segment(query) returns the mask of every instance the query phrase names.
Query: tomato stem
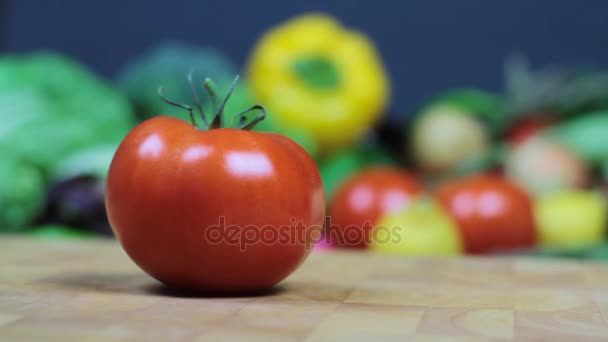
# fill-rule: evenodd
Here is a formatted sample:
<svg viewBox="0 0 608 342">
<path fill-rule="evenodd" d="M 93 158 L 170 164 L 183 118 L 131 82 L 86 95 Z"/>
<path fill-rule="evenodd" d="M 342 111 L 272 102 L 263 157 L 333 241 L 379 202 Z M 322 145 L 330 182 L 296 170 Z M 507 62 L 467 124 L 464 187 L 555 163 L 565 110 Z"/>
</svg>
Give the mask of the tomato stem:
<svg viewBox="0 0 608 342">
<path fill-rule="evenodd" d="M 195 108 L 199 112 L 204 129 L 225 128 L 223 115 L 225 107 L 233 92 L 239 79 L 239 75 L 236 76 L 227 94 L 220 103 L 217 93 L 215 84 L 210 78 L 206 78 L 203 84 L 209 95 L 211 101 L 213 116 L 210 123 L 204 113 L 203 107 L 193 81 L 193 70 L 190 70 L 187 76 L 187 79 L 191 90 Z M 252 129 L 256 124 L 265 119 L 267 114 L 265 109 L 260 105 L 255 105 L 237 114 L 230 122 L 230 126 L 234 128 L 248 130 Z M 184 109 L 189 112 L 191 122 L 193 126 L 197 127 L 193 107 L 172 101 L 165 97 L 163 87 L 158 87 L 158 93 L 162 100 L 170 105 Z M 256 110 L 261 112 L 248 122 L 247 112 L 248 113 Z"/>
<path fill-rule="evenodd" d="M 164 90 L 162 86 L 161 85 L 158 89 L 158 94 L 161 98 L 162 100 L 171 105 L 181 108 L 186 109 L 189 113 L 191 122 L 196 128 L 196 124 L 192 107 L 191 107 L 187 105 L 174 102 L 166 98 L 164 94 Z"/>
<path fill-rule="evenodd" d="M 208 93 L 212 103 L 212 107 L 215 114 L 214 115 L 211 123 L 209 126 L 210 129 L 219 128 L 224 126 L 223 117 L 223 113 L 227 102 L 232 94 L 235 87 L 239 78 L 237 74 L 230 88 L 228 93 L 221 102 L 218 107 L 219 100 L 217 94 L 216 88 L 214 82 L 209 78 L 205 79 L 204 85 Z"/>
<path fill-rule="evenodd" d="M 206 127 L 210 126 L 205 116 L 202 104 L 199 97 L 194 84 L 193 77 L 194 69 L 191 69 L 189 72 L 187 77 L 189 85 L 191 89 L 193 99 L 197 108 L 202 121 L 205 127 Z"/>
<path fill-rule="evenodd" d="M 255 105 L 237 114 L 231 121 L 231 125 L 239 129 L 249 130 L 253 128 L 256 124 L 265 119 L 267 114 L 265 108 L 260 105 Z M 247 123 L 247 119 L 246 114 L 253 111 L 258 109 L 260 112 L 251 122 Z M 234 120 L 238 120 L 236 127 L 234 124 Z"/>
<path fill-rule="evenodd" d="M 217 128 L 221 127 L 221 117 L 218 118 L 217 113 L 217 106 L 218 98 L 216 89 L 215 84 L 210 78 L 206 78 L 203 84 L 209 96 L 211 103 L 211 108 L 213 115 L 212 120 L 208 128 Z"/>
</svg>

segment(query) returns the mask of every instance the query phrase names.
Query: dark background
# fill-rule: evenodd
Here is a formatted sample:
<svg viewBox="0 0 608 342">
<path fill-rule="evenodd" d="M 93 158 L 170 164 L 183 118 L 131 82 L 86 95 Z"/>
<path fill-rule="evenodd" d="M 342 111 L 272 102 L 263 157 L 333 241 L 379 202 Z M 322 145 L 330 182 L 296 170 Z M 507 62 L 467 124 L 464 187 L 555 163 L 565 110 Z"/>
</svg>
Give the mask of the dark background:
<svg viewBox="0 0 608 342">
<path fill-rule="evenodd" d="M 0 50 L 18 52 L 46 48 L 59 50 L 79 59 L 107 77 L 112 77 L 126 61 L 163 40 L 175 39 L 219 48 L 239 64 L 243 64 L 256 39 L 265 29 L 294 15 L 310 11 L 328 12 L 338 17 L 349 26 L 365 31 L 374 39 L 383 56 L 393 82 L 393 107 L 402 113 L 410 112 L 425 99 L 439 91 L 453 86 L 473 86 L 500 91 L 503 81 L 502 66 L 505 58 L 515 52 L 523 53 L 536 66 L 551 64 L 595 64 L 608 67 L 608 1 L 542 0 L 497 1 L 477 0 L 449 1 L 422 1 L 384 0 L 366 1 L 344 0 L 287 1 L 283 0 L 251 1 L 194 1 L 106 0 L 102 1 L 0 0 Z"/>
</svg>

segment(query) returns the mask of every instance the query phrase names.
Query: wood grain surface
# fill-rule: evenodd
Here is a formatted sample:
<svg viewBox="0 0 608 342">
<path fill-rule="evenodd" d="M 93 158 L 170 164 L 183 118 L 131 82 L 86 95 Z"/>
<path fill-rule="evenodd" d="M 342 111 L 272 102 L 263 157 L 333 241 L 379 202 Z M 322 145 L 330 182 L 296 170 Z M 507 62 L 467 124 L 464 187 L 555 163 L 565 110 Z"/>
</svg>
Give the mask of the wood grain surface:
<svg viewBox="0 0 608 342">
<path fill-rule="evenodd" d="M 230 298 L 194 297 L 171 292 L 140 271 L 114 241 L 45 242 L 20 238 L 0 237 L 0 341 L 26 340 L 41 341 L 213 341 L 241 339 L 250 341 L 295 340 L 329 341 L 342 340 L 556 340 L 603 340 L 608 338 L 608 266 L 559 261 L 507 258 L 414 259 L 349 252 L 315 252 L 300 269 L 274 290 L 257 296 Z"/>
</svg>

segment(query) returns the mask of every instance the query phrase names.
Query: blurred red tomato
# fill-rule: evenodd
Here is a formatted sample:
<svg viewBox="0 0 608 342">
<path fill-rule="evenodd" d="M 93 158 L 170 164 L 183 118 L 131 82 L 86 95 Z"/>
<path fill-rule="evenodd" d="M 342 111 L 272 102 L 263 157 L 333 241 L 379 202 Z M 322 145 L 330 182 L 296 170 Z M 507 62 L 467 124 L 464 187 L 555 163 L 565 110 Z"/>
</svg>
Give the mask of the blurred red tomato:
<svg viewBox="0 0 608 342">
<path fill-rule="evenodd" d="M 339 247 L 358 248 L 366 248 L 369 244 L 373 226 L 379 218 L 386 214 L 398 211 L 407 207 L 413 196 L 422 191 L 422 185 L 414 176 L 405 171 L 387 167 L 366 169 L 345 181 L 336 192 L 329 208 L 329 216 L 326 229 L 331 244 Z"/>
<path fill-rule="evenodd" d="M 573 151 L 556 140 L 543 134 L 528 138 L 510 150 L 504 162 L 505 174 L 512 180 L 524 188 L 530 193 L 536 195 L 551 193 L 560 190 L 585 187 L 592 180 L 588 165 Z"/>
<path fill-rule="evenodd" d="M 511 145 L 515 146 L 520 144 L 524 142 L 530 138 L 534 136 L 542 130 L 551 126 L 555 123 L 555 119 L 548 117 L 541 117 L 537 118 L 533 118 L 522 120 L 520 121 L 511 128 L 508 134 L 508 140 Z"/>
<path fill-rule="evenodd" d="M 535 243 L 536 237 L 533 212 L 531 200 L 527 194 L 514 184 L 498 176 L 484 175 L 480 175 L 457 181 L 443 187 L 437 194 L 439 200 L 456 220 L 463 236 L 466 253 L 483 253 L 493 251 L 529 247 Z"/>
</svg>

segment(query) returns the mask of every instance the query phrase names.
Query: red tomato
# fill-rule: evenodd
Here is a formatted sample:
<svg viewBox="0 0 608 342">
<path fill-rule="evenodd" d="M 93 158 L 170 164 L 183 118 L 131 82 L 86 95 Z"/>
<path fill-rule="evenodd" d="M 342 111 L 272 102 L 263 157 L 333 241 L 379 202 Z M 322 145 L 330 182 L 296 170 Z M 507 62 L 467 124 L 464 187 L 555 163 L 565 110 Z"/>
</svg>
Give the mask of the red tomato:
<svg viewBox="0 0 608 342">
<path fill-rule="evenodd" d="M 512 128 L 510 130 L 508 134 L 508 140 L 512 146 L 516 146 L 523 143 L 530 138 L 534 136 L 544 129 L 549 127 L 554 124 L 555 120 L 549 117 L 542 117 L 538 118 L 532 118 L 523 120 L 519 122 Z"/>
<path fill-rule="evenodd" d="M 483 253 L 493 251 L 529 247 L 535 243 L 536 239 L 535 229 L 531 199 L 525 192 L 512 183 L 500 177 L 487 175 L 480 175 L 451 183 L 439 190 L 437 195 L 439 200 L 456 220 L 463 236 L 466 251 L 470 253 Z"/>
<path fill-rule="evenodd" d="M 371 168 L 363 171 L 346 180 L 338 189 L 335 194 L 329 209 L 329 217 L 326 223 L 327 234 L 331 244 L 339 247 L 356 248 L 365 248 L 369 245 L 373 226 L 379 218 L 386 214 L 397 211 L 406 207 L 414 196 L 422 191 L 422 186 L 416 178 L 405 171 L 389 168 Z"/>
<path fill-rule="evenodd" d="M 112 162 L 107 179 L 107 211 L 114 232 L 127 253 L 143 270 L 170 287 L 193 290 L 232 292 L 254 291 L 271 287 L 286 277 L 302 263 L 314 244 L 313 230 L 321 228 L 324 219 L 325 201 L 320 175 L 312 158 L 298 145 L 284 136 L 226 128 L 220 128 L 204 131 L 176 118 L 157 117 L 146 121 L 131 131 L 120 146 Z"/>
</svg>

